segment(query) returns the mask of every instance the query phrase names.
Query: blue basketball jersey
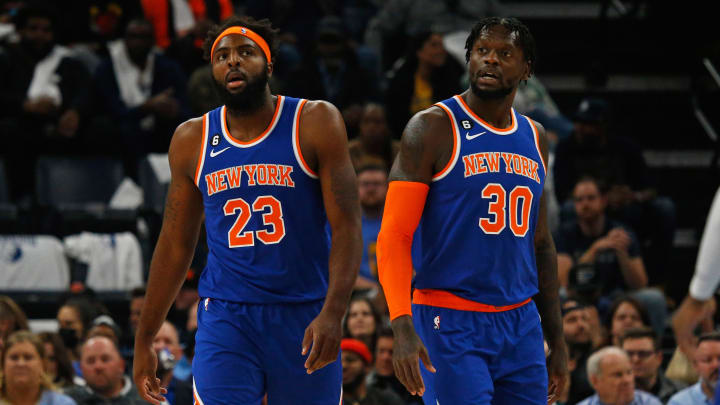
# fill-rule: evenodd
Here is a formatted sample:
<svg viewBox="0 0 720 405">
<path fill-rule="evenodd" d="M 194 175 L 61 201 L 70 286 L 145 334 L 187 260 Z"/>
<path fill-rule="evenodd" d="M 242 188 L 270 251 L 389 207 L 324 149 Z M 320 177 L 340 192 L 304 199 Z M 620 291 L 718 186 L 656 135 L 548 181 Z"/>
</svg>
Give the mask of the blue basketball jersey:
<svg viewBox="0 0 720 405">
<path fill-rule="evenodd" d="M 308 302 L 326 297 L 328 279 L 329 240 L 325 228 L 327 221 L 318 176 L 304 163 L 298 139 L 299 116 L 305 101 L 278 95 L 276 109 L 270 125 L 261 135 L 249 142 L 240 142 L 230 136 L 227 124 L 226 108 L 223 106 L 204 115 L 203 143 L 196 173 L 195 181 L 202 194 L 209 252 L 207 262 L 199 283 L 199 296 L 246 303 L 281 303 Z"/>
<path fill-rule="evenodd" d="M 534 243 L 534 235 L 546 171 L 541 155 L 537 131 L 530 119 L 511 110 L 512 122 L 510 127 L 503 129 L 494 128 L 475 115 L 459 95 L 436 104 L 446 112 L 451 121 L 454 139 L 453 155 L 447 166 L 433 177 L 421 220 L 422 248 L 422 260 L 415 277 L 414 288 L 443 290 L 472 301 L 498 306 L 514 305 L 538 293 Z"/>
</svg>

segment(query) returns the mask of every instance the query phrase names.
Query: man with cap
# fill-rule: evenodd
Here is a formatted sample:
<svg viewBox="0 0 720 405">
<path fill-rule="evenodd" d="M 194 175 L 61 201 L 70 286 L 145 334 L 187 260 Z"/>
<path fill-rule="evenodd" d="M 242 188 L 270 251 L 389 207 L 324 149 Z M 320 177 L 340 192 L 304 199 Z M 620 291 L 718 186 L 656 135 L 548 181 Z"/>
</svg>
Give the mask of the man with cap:
<svg viewBox="0 0 720 405">
<path fill-rule="evenodd" d="M 367 386 L 366 381 L 366 377 L 371 368 L 372 360 L 372 356 L 367 346 L 361 340 L 346 338 L 341 341 L 341 353 L 343 377 L 343 404 L 350 405 L 403 405 L 402 400 L 393 392 L 389 390 L 381 390 L 377 388 Z"/>
<path fill-rule="evenodd" d="M 579 300 L 575 299 L 566 299 L 561 305 L 561 309 L 563 325 L 563 334 L 569 350 L 569 355 L 568 368 L 570 372 L 570 380 L 567 401 L 569 403 L 574 403 L 592 394 L 593 391 L 588 379 L 586 371 L 586 362 L 592 351 L 593 347 L 593 338 L 589 311 L 590 309 L 586 304 Z"/>
<path fill-rule="evenodd" d="M 557 199 L 563 207 L 560 215 L 566 219 L 573 217 L 572 202 L 572 191 L 580 178 L 590 176 L 599 180 L 608 187 L 607 200 L 610 216 L 629 225 L 641 234 L 641 238 L 647 238 L 651 243 L 646 258 L 654 260 L 650 265 L 650 284 L 663 283 L 664 265 L 668 260 L 671 251 L 675 225 L 675 208 L 671 200 L 658 196 L 650 181 L 646 164 L 640 147 L 628 138 L 618 136 L 611 132 L 611 117 L 610 108 L 605 100 L 594 98 L 585 98 L 579 105 L 574 118 L 574 129 L 571 136 L 560 141 L 556 150 L 554 172 L 554 183 Z"/>
</svg>

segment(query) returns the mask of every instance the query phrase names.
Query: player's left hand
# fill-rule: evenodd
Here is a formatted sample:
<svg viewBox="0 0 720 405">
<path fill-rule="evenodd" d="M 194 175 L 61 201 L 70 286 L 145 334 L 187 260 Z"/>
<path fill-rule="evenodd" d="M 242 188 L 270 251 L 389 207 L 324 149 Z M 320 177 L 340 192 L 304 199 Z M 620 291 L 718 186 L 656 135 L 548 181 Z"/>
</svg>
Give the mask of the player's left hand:
<svg viewBox="0 0 720 405">
<path fill-rule="evenodd" d="M 548 378 L 548 405 L 556 401 L 558 396 L 562 394 L 568 377 L 568 372 L 567 365 L 568 357 L 567 348 L 564 341 L 560 340 L 560 342 L 556 342 L 550 349 L 550 354 L 547 360 Z"/>
<path fill-rule="evenodd" d="M 309 352 L 305 365 L 308 375 L 337 360 L 339 351 L 342 333 L 341 320 L 322 310 L 319 315 L 314 319 L 306 329 L 302 344 L 302 355 L 305 356 Z"/>
</svg>

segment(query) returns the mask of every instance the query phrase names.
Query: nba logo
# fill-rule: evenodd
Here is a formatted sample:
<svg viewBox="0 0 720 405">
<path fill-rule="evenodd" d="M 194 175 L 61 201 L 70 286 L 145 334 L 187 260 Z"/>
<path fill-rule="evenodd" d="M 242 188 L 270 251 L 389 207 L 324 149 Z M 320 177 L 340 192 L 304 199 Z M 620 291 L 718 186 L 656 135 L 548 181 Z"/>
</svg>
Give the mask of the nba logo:
<svg viewBox="0 0 720 405">
<path fill-rule="evenodd" d="M 210 298 L 206 298 L 204 302 L 204 308 L 206 312 L 208 310 L 208 306 L 209 304 Z"/>
<path fill-rule="evenodd" d="M 439 315 L 434 318 L 434 329 L 439 330 L 440 328 L 440 317 Z"/>
<path fill-rule="evenodd" d="M 241 30 L 242 34 L 246 34 L 247 32 L 245 28 L 241 28 Z"/>
</svg>

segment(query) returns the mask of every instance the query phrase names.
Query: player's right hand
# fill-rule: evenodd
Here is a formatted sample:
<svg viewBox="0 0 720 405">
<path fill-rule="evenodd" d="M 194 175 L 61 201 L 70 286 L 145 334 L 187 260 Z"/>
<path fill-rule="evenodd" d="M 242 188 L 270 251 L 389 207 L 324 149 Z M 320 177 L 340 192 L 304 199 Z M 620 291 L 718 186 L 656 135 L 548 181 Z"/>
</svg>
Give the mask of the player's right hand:
<svg viewBox="0 0 720 405">
<path fill-rule="evenodd" d="M 406 388 L 411 394 L 422 396 L 425 391 L 425 386 L 420 371 L 419 359 L 421 359 L 427 370 L 434 373 L 436 370 L 432 365 L 426 348 L 420 339 L 415 330 L 410 316 L 405 315 L 397 318 L 392 321 L 392 325 L 395 342 L 393 346 L 393 365 L 396 377 Z"/>
<path fill-rule="evenodd" d="M 136 340 L 134 349 L 133 370 L 133 379 L 141 397 L 148 402 L 152 404 L 159 405 L 166 400 L 162 395 L 167 393 L 167 389 L 160 387 L 160 379 L 156 377 L 157 367 L 157 355 L 153 349 L 151 343 L 144 344 Z"/>
</svg>

